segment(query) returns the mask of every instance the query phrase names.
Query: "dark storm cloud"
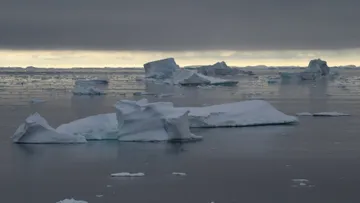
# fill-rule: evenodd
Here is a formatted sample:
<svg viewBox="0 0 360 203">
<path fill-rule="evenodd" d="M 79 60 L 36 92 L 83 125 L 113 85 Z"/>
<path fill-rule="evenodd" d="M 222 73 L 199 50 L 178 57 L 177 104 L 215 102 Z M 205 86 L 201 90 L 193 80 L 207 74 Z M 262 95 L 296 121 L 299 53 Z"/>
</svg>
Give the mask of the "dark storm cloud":
<svg viewBox="0 0 360 203">
<path fill-rule="evenodd" d="M 311 49 L 339 49 L 360 47 L 360 27 L 357 23 L 360 19 L 360 0 L 354 0 L 238 0 L 56 0 L 38 1 L 0 0 L 0 48 L 23 49 L 65 49 L 122 50 L 197 50 L 216 49 L 249 50 Z"/>
</svg>

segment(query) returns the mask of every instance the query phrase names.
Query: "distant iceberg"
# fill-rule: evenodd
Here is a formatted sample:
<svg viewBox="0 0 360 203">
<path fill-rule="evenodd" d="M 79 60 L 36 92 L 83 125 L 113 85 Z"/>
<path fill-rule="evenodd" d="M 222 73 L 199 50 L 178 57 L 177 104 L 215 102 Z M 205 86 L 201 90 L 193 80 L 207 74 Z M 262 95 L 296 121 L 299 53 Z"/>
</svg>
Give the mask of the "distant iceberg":
<svg viewBox="0 0 360 203">
<path fill-rule="evenodd" d="M 218 62 L 212 65 L 201 66 L 197 68 L 199 73 L 209 76 L 222 76 L 229 75 L 244 74 L 253 75 L 253 72 L 251 71 L 247 71 L 236 68 L 232 68 L 227 65 L 223 60 L 222 62 Z"/>
<path fill-rule="evenodd" d="M 31 115 L 26 119 L 24 123 L 20 125 L 12 137 L 13 142 L 17 143 L 40 144 L 68 143 L 86 143 L 86 138 L 80 135 L 70 134 L 65 134 L 58 132 L 48 124 L 46 120 L 37 113 Z"/>
<path fill-rule="evenodd" d="M 104 91 L 92 86 L 88 86 L 76 85 L 73 90 L 74 91 L 72 91 L 74 95 L 102 95 L 107 94 Z"/>
<path fill-rule="evenodd" d="M 195 85 L 235 85 L 238 83 L 237 81 L 227 80 L 206 76 L 194 70 L 184 69 L 178 66 L 173 58 L 168 58 L 161 60 L 155 61 L 144 64 L 146 78 L 155 79 L 158 81 L 161 81 L 167 84 L 178 85 L 186 85 L 190 86 Z"/>
</svg>

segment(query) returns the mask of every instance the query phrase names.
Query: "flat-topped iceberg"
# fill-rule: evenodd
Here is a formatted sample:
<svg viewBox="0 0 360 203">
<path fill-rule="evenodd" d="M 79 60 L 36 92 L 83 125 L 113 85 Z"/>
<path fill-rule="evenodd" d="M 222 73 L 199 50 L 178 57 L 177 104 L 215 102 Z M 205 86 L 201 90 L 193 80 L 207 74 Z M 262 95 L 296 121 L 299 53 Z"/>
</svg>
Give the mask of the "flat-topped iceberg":
<svg viewBox="0 0 360 203">
<path fill-rule="evenodd" d="M 86 143 L 86 138 L 80 135 L 68 134 L 58 132 L 48 124 L 46 120 L 37 113 L 31 115 L 27 118 L 26 118 L 24 123 L 20 125 L 12 137 L 14 143 L 18 143 L 39 144 L 44 144 L 67 143 Z"/>
<path fill-rule="evenodd" d="M 76 85 L 73 90 L 74 91 L 72 91 L 74 95 L 102 95 L 107 94 L 104 91 L 92 86 L 88 86 Z"/>
<path fill-rule="evenodd" d="M 237 81 L 227 80 L 206 76 L 194 70 L 190 70 L 182 68 L 178 66 L 173 58 L 169 58 L 161 60 L 155 61 L 144 64 L 146 78 L 156 79 L 159 83 L 161 81 L 167 84 L 178 85 L 190 85 L 188 86 L 195 85 L 235 85 L 238 83 Z"/>
</svg>

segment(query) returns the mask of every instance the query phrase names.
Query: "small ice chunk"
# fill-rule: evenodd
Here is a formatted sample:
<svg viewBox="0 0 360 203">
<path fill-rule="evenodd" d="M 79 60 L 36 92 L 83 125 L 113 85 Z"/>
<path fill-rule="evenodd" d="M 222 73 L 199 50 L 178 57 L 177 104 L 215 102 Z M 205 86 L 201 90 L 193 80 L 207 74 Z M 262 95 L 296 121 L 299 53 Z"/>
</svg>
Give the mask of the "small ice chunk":
<svg viewBox="0 0 360 203">
<path fill-rule="evenodd" d="M 138 173 L 137 173 L 122 172 L 118 173 L 115 173 L 111 174 L 111 177 L 140 177 L 145 176 L 145 174 L 140 172 Z"/>
<path fill-rule="evenodd" d="M 331 117 L 346 116 L 350 116 L 350 114 L 343 113 L 339 112 L 320 112 L 318 113 L 314 113 L 313 116 L 317 116 L 322 117 L 320 116 L 325 117 Z"/>
<path fill-rule="evenodd" d="M 179 176 L 186 176 L 187 174 L 183 172 L 173 172 L 172 175 Z"/>
<path fill-rule="evenodd" d="M 312 116 L 314 115 L 308 112 L 300 112 L 302 113 L 298 113 L 295 115 L 300 116 Z"/>
<path fill-rule="evenodd" d="M 74 95 L 105 95 L 106 93 L 102 90 L 99 89 L 95 87 L 89 86 L 82 86 L 78 85 L 74 87 L 73 91 L 72 91 Z"/>
<path fill-rule="evenodd" d="M 41 103 L 45 102 L 45 100 L 37 98 L 34 98 L 30 100 L 30 103 L 36 104 L 37 103 Z"/>
<path fill-rule="evenodd" d="M 97 198 L 99 198 L 103 197 L 103 195 L 96 195 Z"/>
<path fill-rule="evenodd" d="M 58 203 L 87 203 L 89 202 L 81 200 L 69 199 L 65 199 L 57 202 Z"/>
</svg>

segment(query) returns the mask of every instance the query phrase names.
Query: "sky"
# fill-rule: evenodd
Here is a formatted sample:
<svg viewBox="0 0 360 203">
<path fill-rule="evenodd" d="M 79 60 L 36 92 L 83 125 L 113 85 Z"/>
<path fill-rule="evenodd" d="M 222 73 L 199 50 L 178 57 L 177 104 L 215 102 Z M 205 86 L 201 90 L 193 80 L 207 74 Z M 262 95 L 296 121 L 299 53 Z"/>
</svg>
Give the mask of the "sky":
<svg viewBox="0 0 360 203">
<path fill-rule="evenodd" d="M 360 26 L 358 26 L 360 1 L 356 0 L 202 0 L 74 0 L 40 0 L 36 1 L 14 0 L 0 0 L 0 66 L 25 66 L 29 65 L 55 67 L 90 66 L 94 67 L 113 66 L 140 66 L 148 61 L 174 56 L 180 65 L 209 64 L 224 60 L 231 65 L 306 65 L 311 58 L 321 58 L 333 65 L 360 64 Z"/>
</svg>

